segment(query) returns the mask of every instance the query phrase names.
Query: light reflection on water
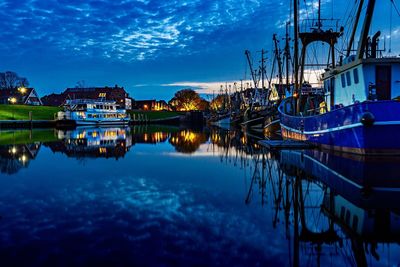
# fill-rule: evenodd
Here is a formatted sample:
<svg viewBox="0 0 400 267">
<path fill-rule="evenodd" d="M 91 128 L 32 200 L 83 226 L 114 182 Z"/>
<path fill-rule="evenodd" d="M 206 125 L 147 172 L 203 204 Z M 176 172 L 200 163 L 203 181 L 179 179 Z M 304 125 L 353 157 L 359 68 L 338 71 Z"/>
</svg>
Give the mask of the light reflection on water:
<svg viewBox="0 0 400 267">
<path fill-rule="evenodd" d="M 313 266 L 322 265 L 353 266 L 357 265 L 386 266 L 399 264 L 400 216 L 398 205 L 400 182 L 397 170 L 399 160 L 392 158 L 368 158 L 338 155 L 317 151 L 267 151 L 256 144 L 257 138 L 240 132 L 214 129 L 189 129 L 173 127 L 142 126 L 131 128 L 82 128 L 75 130 L 4 131 L 0 133 L 0 259 L 4 266 L 17 265 L 81 266 L 86 265 L 194 266 Z"/>
</svg>

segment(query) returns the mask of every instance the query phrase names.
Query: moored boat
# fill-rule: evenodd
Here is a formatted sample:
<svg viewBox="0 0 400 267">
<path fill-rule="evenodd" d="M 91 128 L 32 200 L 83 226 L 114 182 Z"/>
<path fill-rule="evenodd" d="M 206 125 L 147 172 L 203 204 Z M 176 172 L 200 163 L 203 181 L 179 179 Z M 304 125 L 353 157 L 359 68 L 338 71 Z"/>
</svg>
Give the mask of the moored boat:
<svg viewBox="0 0 400 267">
<path fill-rule="evenodd" d="M 102 100 L 80 99 L 76 99 L 74 100 L 67 100 L 64 106 L 64 111 L 57 112 L 57 119 L 62 121 L 65 120 L 72 121 L 76 123 L 76 125 L 115 125 L 128 124 L 130 120 L 129 115 L 127 114 L 125 109 L 120 109 L 115 101 Z"/>
<path fill-rule="evenodd" d="M 330 30 L 324 30 L 320 27 L 321 21 L 317 22 L 318 28 L 308 33 L 299 33 L 303 44 L 302 55 L 302 75 L 304 71 L 304 59 L 307 46 L 314 42 L 325 42 L 330 45 L 331 53 L 331 64 L 320 77 L 323 83 L 323 94 L 304 93 L 300 90 L 298 96 L 285 99 L 279 107 L 281 129 L 283 138 L 307 141 L 325 148 L 360 154 L 400 154 L 400 144 L 397 136 L 400 129 L 400 103 L 398 99 L 400 95 L 400 85 L 397 81 L 400 72 L 400 57 L 378 57 L 378 39 L 381 32 L 377 32 L 371 39 L 368 35 L 376 0 L 370 0 L 367 5 L 365 21 L 363 26 L 358 49 L 356 55 L 350 55 L 352 47 L 350 43 L 347 53 L 347 57 L 336 65 L 334 54 L 335 45 L 344 31 L 337 32 Z M 361 3 L 359 7 L 360 13 L 363 7 Z M 354 33 L 358 24 L 354 24 Z M 300 75 L 300 85 L 302 77 Z"/>
</svg>

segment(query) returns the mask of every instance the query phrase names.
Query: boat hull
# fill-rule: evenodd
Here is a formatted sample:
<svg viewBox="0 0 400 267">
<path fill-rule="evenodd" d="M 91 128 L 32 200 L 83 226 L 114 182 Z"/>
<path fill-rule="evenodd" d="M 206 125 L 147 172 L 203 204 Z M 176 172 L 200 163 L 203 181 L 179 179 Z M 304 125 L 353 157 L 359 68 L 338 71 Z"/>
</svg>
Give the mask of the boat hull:
<svg viewBox="0 0 400 267">
<path fill-rule="evenodd" d="M 117 120 L 113 121 L 109 120 L 105 121 L 98 121 L 80 120 L 76 120 L 76 125 L 126 125 L 130 122 L 127 120 Z"/>
<path fill-rule="evenodd" d="M 291 139 L 307 141 L 320 146 L 323 148 L 361 154 L 400 154 L 400 143 L 398 137 L 400 130 L 400 102 L 396 101 L 375 101 L 359 103 L 319 115 L 304 117 L 287 115 L 284 111 L 285 102 L 279 107 L 282 137 L 285 139 Z"/>
</svg>

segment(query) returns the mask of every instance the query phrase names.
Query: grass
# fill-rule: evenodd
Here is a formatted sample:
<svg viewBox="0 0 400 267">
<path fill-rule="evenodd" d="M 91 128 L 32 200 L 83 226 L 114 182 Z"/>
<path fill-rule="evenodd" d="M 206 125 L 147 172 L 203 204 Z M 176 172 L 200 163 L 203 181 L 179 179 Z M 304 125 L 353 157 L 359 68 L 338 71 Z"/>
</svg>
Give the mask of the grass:
<svg viewBox="0 0 400 267">
<path fill-rule="evenodd" d="M 133 119 L 134 114 L 136 118 L 137 118 L 139 114 L 142 114 L 150 120 L 171 118 L 185 114 L 181 112 L 165 111 L 139 111 L 135 110 L 133 111 L 128 111 Z"/>
<path fill-rule="evenodd" d="M 58 140 L 55 134 L 53 129 L 35 129 L 31 131 L 29 130 L 4 130 L 0 131 L 0 145 L 5 145 L 24 144 L 28 144 L 36 142 L 50 142 Z"/>
<path fill-rule="evenodd" d="M 61 110 L 59 107 L 40 106 L 18 105 L 0 105 L 0 120 L 29 120 L 29 112 L 32 111 L 32 120 L 54 120 L 54 114 Z"/>
</svg>

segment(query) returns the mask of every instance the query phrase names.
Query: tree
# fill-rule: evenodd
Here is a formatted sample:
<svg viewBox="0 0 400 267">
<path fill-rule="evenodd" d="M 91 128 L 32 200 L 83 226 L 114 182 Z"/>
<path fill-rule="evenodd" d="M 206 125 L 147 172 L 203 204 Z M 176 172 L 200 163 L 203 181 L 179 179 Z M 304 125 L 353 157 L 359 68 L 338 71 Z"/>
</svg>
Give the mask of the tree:
<svg viewBox="0 0 400 267">
<path fill-rule="evenodd" d="M 5 72 L 0 72 L 0 89 L 15 89 L 19 87 L 25 87 L 29 86 L 29 83 L 26 77 L 21 77 L 16 73 L 12 71 L 7 71 Z"/>
<path fill-rule="evenodd" d="M 221 110 L 225 109 L 226 104 L 227 100 L 227 96 L 225 95 L 219 94 L 221 95 L 218 95 L 212 100 L 210 104 L 210 108 L 213 110 Z"/>
<path fill-rule="evenodd" d="M 200 97 L 198 93 L 191 89 L 184 89 L 175 93 L 175 95 L 169 102 L 170 106 L 174 109 L 178 111 L 204 110 L 208 108 L 209 104 L 206 100 Z"/>
</svg>

